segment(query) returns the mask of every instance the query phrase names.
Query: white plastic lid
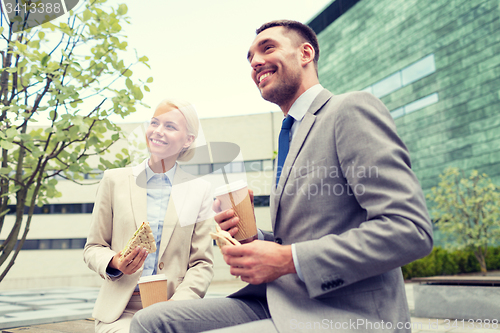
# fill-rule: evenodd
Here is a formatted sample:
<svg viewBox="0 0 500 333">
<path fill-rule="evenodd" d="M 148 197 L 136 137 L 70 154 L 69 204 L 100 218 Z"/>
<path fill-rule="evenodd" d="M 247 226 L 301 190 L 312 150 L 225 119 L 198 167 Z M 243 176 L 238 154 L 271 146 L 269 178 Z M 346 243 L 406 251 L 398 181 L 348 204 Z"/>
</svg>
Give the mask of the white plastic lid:
<svg viewBox="0 0 500 333">
<path fill-rule="evenodd" d="M 226 184 L 215 189 L 214 194 L 216 197 L 231 192 L 236 191 L 245 187 L 247 187 L 247 182 L 243 180 L 239 180 L 228 184 Z"/>
<path fill-rule="evenodd" d="M 157 275 L 145 276 L 140 278 L 139 283 L 144 283 L 158 281 L 167 280 L 167 278 L 165 274 L 159 274 Z"/>
</svg>

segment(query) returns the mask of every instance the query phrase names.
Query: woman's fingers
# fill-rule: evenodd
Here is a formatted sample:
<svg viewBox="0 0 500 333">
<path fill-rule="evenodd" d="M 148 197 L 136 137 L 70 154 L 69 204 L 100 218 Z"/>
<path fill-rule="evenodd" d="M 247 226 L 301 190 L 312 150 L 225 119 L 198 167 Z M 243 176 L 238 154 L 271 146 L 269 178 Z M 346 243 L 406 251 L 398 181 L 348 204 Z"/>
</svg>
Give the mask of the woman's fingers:
<svg viewBox="0 0 500 333">
<path fill-rule="evenodd" d="M 123 263 L 125 267 L 122 271 L 125 274 L 132 274 L 134 273 L 143 266 L 145 260 L 148 254 L 147 250 L 138 246 L 131 252 L 131 253 L 124 258 Z"/>
</svg>

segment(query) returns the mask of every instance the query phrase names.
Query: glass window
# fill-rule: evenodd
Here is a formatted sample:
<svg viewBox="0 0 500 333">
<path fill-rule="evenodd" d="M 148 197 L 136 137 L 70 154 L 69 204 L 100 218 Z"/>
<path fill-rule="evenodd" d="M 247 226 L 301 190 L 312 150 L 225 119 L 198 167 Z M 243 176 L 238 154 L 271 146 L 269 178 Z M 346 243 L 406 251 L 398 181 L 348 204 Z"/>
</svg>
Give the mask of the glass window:
<svg viewBox="0 0 500 333">
<path fill-rule="evenodd" d="M 401 83 L 401 76 L 400 72 L 398 72 L 378 82 L 373 85 L 373 94 L 377 97 L 382 97 L 389 94 L 390 93 L 401 88 L 402 84 Z"/>
<path fill-rule="evenodd" d="M 373 94 L 373 91 L 372 86 L 370 86 L 366 88 L 361 90 L 361 91 L 366 92 Z"/>
<path fill-rule="evenodd" d="M 391 110 L 391 114 L 393 118 L 394 119 L 398 118 L 404 115 L 404 108 L 402 107 L 399 108 L 392 111 Z"/>
<path fill-rule="evenodd" d="M 186 172 L 192 175 L 197 175 L 199 174 L 198 165 L 180 165 L 181 169 Z"/>
<path fill-rule="evenodd" d="M 258 160 L 260 161 L 248 161 L 244 162 L 245 171 L 248 172 L 255 172 L 262 171 L 262 161 Z"/>
<path fill-rule="evenodd" d="M 404 107 L 405 111 L 405 115 L 410 113 L 421 109 L 432 104 L 434 104 L 438 102 L 438 93 L 434 93 L 432 94 L 420 99 L 408 104 Z"/>
<path fill-rule="evenodd" d="M 35 250 L 39 248 L 39 241 L 37 240 L 25 240 L 25 241 L 22 248 L 24 250 Z"/>
<path fill-rule="evenodd" d="M 202 175 L 210 174 L 212 171 L 212 164 L 200 164 L 199 167 L 199 174 Z"/>
<path fill-rule="evenodd" d="M 255 196 L 254 199 L 254 206 L 257 207 L 265 207 L 269 206 L 270 196 Z"/>
<path fill-rule="evenodd" d="M 362 91 L 369 92 L 380 98 L 424 77 L 435 72 L 436 71 L 434 54 L 430 54 L 401 70 L 389 76 L 370 86 L 363 89 Z"/>
<path fill-rule="evenodd" d="M 226 173 L 230 173 L 231 172 L 230 165 L 227 163 L 214 163 L 213 165 L 213 169 L 212 169 L 214 174 L 221 174 L 222 172 L 222 170 L 220 169 L 224 168 L 224 170 Z"/>
<path fill-rule="evenodd" d="M 244 164 L 244 163 L 239 161 L 237 162 L 231 162 L 230 164 L 231 168 L 231 172 L 236 173 L 240 173 L 245 171 Z"/>
<path fill-rule="evenodd" d="M 79 214 L 82 213 L 83 210 L 82 207 L 83 204 L 72 204 L 70 205 L 71 207 L 71 213 L 75 214 Z"/>
<path fill-rule="evenodd" d="M 432 54 L 414 63 L 402 70 L 402 82 L 403 86 L 407 85 L 435 72 L 436 68 L 435 67 L 435 63 L 434 54 Z"/>
<path fill-rule="evenodd" d="M 274 168 L 274 161 L 272 160 L 265 160 L 261 161 L 263 162 L 263 169 L 264 171 L 273 170 Z"/>
<path fill-rule="evenodd" d="M 52 239 L 51 249 L 69 249 L 70 247 L 70 240 L 68 239 L 54 239 L 53 241 Z"/>
<path fill-rule="evenodd" d="M 58 214 L 65 214 L 69 213 L 71 209 L 70 206 L 71 205 L 61 204 L 53 204 L 53 212 L 51 213 Z"/>
<path fill-rule="evenodd" d="M 42 250 L 47 250 L 51 248 L 51 240 L 47 239 L 41 239 L 43 240 L 39 240 L 39 249 Z"/>
<path fill-rule="evenodd" d="M 94 204 L 95 203 L 90 203 L 86 204 L 86 211 L 87 213 L 91 213 L 93 212 Z"/>
<path fill-rule="evenodd" d="M 83 238 L 81 239 L 71 239 L 70 242 L 71 249 L 83 249 L 85 245 L 86 241 L 87 240 Z"/>
</svg>

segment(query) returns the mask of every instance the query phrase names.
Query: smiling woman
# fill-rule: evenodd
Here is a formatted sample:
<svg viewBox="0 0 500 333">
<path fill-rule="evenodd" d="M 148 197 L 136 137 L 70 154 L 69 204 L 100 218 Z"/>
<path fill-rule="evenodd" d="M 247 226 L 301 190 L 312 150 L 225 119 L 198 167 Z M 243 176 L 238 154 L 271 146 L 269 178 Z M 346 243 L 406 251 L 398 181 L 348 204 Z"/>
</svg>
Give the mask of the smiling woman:
<svg viewBox="0 0 500 333">
<path fill-rule="evenodd" d="M 189 160 L 193 154 L 193 150 L 189 150 L 198 135 L 199 121 L 193 106 L 183 101 L 165 100 L 158 105 L 146 131 L 147 145 L 151 154 L 149 165 L 154 172 L 165 172 L 171 168 L 178 159 L 182 161 Z"/>
<path fill-rule="evenodd" d="M 145 138 L 151 156 L 135 167 L 106 170 L 100 183 L 92 216 L 92 222 L 84 253 L 84 261 L 105 280 L 95 305 L 93 315 L 96 320 L 96 332 L 129 332 L 130 322 L 135 312 L 143 308 L 137 283 L 141 277 L 162 274 L 167 276 L 168 300 L 179 300 L 204 297 L 213 275 L 212 243 L 209 234 L 213 221 L 211 187 L 208 182 L 193 177 L 178 167 L 177 160 L 189 160 L 193 153 L 194 143 L 198 135 L 199 121 L 194 107 L 187 102 L 164 100 L 158 105 L 147 128 Z M 150 253 L 138 246 L 121 261 L 121 251 L 137 228 L 145 221 L 149 222 L 156 244 L 156 252 Z"/>
</svg>

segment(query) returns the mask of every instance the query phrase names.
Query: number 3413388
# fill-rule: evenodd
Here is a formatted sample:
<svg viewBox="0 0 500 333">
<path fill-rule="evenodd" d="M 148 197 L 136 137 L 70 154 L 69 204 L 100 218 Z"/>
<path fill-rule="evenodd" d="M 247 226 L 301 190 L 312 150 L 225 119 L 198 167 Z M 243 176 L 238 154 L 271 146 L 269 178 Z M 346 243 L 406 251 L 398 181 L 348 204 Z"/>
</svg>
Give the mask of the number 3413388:
<svg viewBox="0 0 500 333">
<path fill-rule="evenodd" d="M 17 3 L 16 7 L 11 3 L 5 3 L 5 8 L 7 13 L 10 14 L 13 12 L 19 13 L 23 12 L 24 13 L 30 13 L 34 14 L 38 13 L 41 14 L 43 13 L 48 14 L 55 13 L 57 14 L 62 12 L 63 10 L 61 3 L 45 3 L 40 2 L 36 3 L 26 4 L 28 3 L 21 4 Z"/>
</svg>

